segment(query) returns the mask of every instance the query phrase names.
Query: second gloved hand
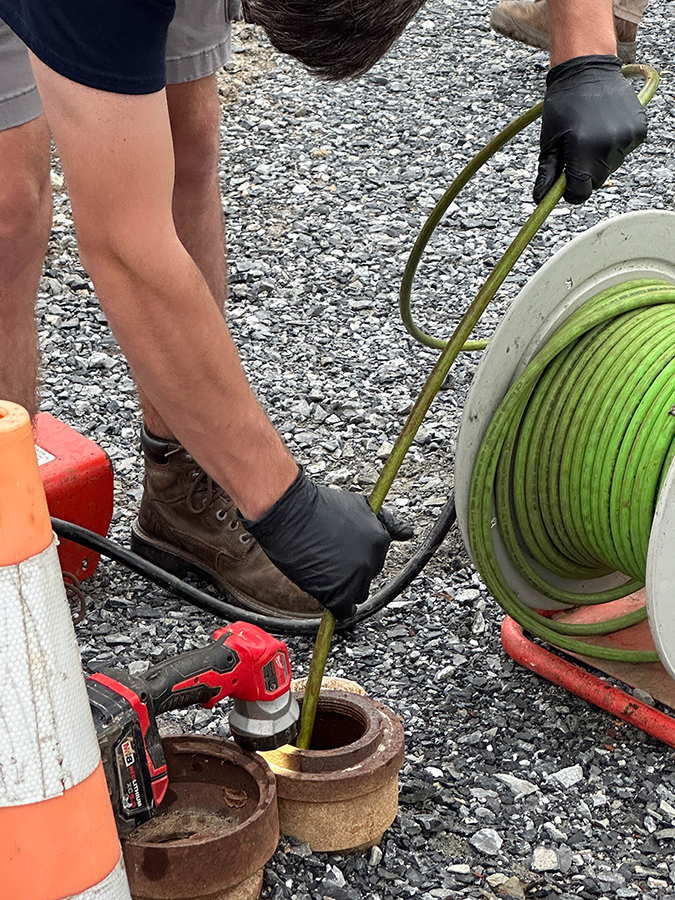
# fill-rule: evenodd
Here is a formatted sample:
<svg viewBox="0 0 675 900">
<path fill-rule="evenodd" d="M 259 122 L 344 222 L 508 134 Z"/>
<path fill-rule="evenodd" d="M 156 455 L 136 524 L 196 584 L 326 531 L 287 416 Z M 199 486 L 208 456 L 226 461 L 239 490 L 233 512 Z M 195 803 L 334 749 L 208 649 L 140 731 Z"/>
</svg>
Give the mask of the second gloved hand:
<svg viewBox="0 0 675 900">
<path fill-rule="evenodd" d="M 389 530 L 372 511 L 365 497 L 360 494 L 315 485 L 300 471 L 296 479 L 280 499 L 256 522 L 245 521 L 245 525 L 277 568 L 299 587 L 311 595 L 339 619 L 346 619 L 355 613 L 356 605 L 367 598 L 371 581 L 382 569 L 391 538 Z"/>
<path fill-rule="evenodd" d="M 541 129 L 539 167 L 533 194 L 534 201 L 538 204 L 564 170 L 567 178 L 564 198 L 571 203 L 582 203 L 620 166 L 626 156 L 645 139 L 647 128 L 646 115 L 632 86 L 621 73 L 621 61 L 614 56 L 595 55 L 577 57 L 561 63 L 550 70 L 548 74 Z"/>
</svg>

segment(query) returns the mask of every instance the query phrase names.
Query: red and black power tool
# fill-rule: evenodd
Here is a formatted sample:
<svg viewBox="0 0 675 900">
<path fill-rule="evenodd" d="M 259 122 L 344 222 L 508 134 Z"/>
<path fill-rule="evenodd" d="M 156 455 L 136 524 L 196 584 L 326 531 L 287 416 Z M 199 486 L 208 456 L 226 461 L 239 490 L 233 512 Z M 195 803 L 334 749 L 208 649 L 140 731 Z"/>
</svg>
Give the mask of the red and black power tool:
<svg viewBox="0 0 675 900">
<path fill-rule="evenodd" d="M 118 830 L 122 837 L 153 816 L 168 787 L 167 768 L 155 717 L 164 712 L 197 704 L 209 709 L 226 696 L 234 698 L 234 707 L 229 718 L 231 733 L 239 745 L 250 750 L 270 750 L 293 741 L 298 733 L 299 708 L 290 691 L 291 674 L 287 646 L 259 628 L 244 622 L 238 622 L 214 632 L 214 642 L 207 647 L 177 655 L 149 669 L 143 677 L 130 676 L 126 671 L 114 669 L 87 677 L 88 694 Z"/>
</svg>

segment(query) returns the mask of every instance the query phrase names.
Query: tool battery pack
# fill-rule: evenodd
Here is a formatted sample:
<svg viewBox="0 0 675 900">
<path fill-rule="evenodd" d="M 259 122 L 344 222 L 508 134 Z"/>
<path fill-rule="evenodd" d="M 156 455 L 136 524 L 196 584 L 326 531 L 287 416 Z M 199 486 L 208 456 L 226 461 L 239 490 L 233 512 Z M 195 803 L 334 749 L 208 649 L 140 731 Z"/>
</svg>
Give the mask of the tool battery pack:
<svg viewBox="0 0 675 900">
<path fill-rule="evenodd" d="M 111 521 L 113 509 L 113 473 L 110 458 L 98 445 L 48 413 L 39 413 L 36 418 L 35 429 L 36 450 L 50 515 L 106 536 Z M 60 538 L 58 552 L 62 571 L 72 574 L 79 580 L 84 580 L 95 572 L 99 558 L 98 554 L 75 543 Z"/>
</svg>

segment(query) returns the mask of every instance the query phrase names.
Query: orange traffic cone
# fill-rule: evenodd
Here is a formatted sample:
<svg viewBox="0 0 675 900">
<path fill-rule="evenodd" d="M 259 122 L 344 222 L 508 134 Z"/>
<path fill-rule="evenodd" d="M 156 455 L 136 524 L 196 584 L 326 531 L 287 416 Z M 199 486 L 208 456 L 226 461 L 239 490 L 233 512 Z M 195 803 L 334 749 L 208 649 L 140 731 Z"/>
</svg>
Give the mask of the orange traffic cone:
<svg viewBox="0 0 675 900">
<path fill-rule="evenodd" d="M 29 416 L 21 406 L 0 400 L 0 679 L 0 896 L 5 900 L 95 900 L 129 900 L 130 896 L 73 629 L 37 462 Z"/>
</svg>

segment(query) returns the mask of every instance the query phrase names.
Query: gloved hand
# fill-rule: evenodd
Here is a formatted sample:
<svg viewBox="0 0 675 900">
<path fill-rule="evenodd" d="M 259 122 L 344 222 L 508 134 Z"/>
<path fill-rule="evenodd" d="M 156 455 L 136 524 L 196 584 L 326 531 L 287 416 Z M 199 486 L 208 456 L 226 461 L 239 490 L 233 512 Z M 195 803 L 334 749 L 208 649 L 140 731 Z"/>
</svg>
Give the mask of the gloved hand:
<svg viewBox="0 0 675 900">
<path fill-rule="evenodd" d="M 553 67 L 548 74 L 541 129 L 539 167 L 533 194 L 534 201 L 538 204 L 565 169 L 567 182 L 564 198 L 571 203 L 583 203 L 623 161 L 626 155 L 644 140 L 647 132 L 647 117 L 632 86 L 621 74 L 621 61 L 615 56 L 593 55 L 573 58 Z"/>
<path fill-rule="evenodd" d="M 394 512 L 390 508 L 382 507 L 377 516 L 380 521 L 385 527 L 389 533 L 391 540 L 398 542 L 404 542 L 410 540 L 414 535 L 414 530 L 412 526 L 400 520 Z"/>
<path fill-rule="evenodd" d="M 373 513 L 366 498 L 360 494 L 318 486 L 309 480 L 301 469 L 296 479 L 280 499 L 256 522 L 244 520 L 246 529 L 254 536 L 273 563 L 293 582 L 312 596 L 339 619 L 349 618 L 356 612 L 356 605 L 367 599 L 370 582 L 381 571 L 394 530 L 402 528 L 389 512 L 381 520 Z"/>
</svg>

